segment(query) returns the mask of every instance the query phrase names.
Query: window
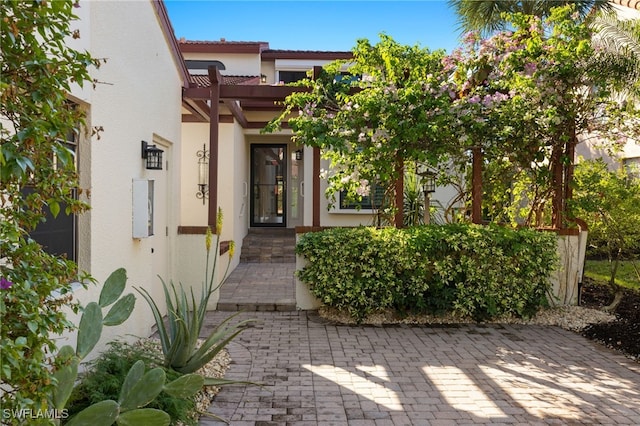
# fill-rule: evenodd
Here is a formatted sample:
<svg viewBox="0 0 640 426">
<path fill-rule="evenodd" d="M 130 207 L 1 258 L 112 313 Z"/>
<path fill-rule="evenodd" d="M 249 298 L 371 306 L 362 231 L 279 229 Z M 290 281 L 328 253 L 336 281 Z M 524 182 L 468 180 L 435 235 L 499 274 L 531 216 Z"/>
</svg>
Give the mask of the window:
<svg viewBox="0 0 640 426">
<path fill-rule="evenodd" d="M 307 77 L 307 71 L 278 71 L 278 81 L 284 83 L 290 83 L 294 82 L 299 81 Z"/>
<path fill-rule="evenodd" d="M 373 201 L 370 195 L 363 197 L 361 203 L 348 203 L 346 200 L 346 193 L 343 191 L 340 192 L 340 209 L 347 210 L 358 210 L 356 209 L 368 210 L 379 209 L 383 205 L 385 192 L 384 188 L 379 186 L 373 185 L 371 192 L 373 195 Z"/>
<path fill-rule="evenodd" d="M 66 204 L 60 204 L 60 212 L 56 218 L 50 213 L 49 209 L 45 209 L 45 217 L 46 221 L 39 224 L 30 234 L 31 238 L 40 244 L 47 253 L 58 256 L 66 256 L 66 258 L 73 261 L 77 261 L 77 219 L 75 215 L 71 214 L 69 215 L 65 214 Z M 74 154 L 76 158 L 76 169 L 77 167 L 77 136 L 74 132 L 70 132 L 66 137 L 64 143 Z M 29 187 L 23 189 L 24 193 L 29 193 L 32 189 Z M 77 199 L 77 193 L 74 189 L 73 197 Z"/>
<path fill-rule="evenodd" d="M 219 70 L 226 70 L 225 66 L 222 62 L 215 60 L 184 60 L 188 70 L 208 70 L 209 66 L 213 66 Z"/>
</svg>

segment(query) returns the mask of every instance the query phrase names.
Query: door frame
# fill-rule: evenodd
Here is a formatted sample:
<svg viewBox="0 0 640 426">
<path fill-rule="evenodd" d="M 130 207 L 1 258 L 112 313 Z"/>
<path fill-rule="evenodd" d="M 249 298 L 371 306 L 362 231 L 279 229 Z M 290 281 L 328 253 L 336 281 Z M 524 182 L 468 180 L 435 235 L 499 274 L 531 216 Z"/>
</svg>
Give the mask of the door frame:
<svg viewBox="0 0 640 426">
<path fill-rule="evenodd" d="M 250 156 L 249 154 L 250 168 L 249 195 L 250 227 L 281 227 L 286 228 L 288 216 L 287 212 L 288 208 L 287 199 L 288 201 L 288 171 L 289 163 L 287 155 L 288 155 L 288 144 L 284 143 L 251 143 L 250 146 Z M 254 219 L 254 209 L 256 201 L 254 197 L 255 191 L 254 192 L 255 178 L 254 162 L 255 150 L 260 148 L 282 148 L 283 150 L 282 168 L 283 176 L 283 186 L 282 205 L 283 209 L 282 218 L 282 223 L 266 223 L 256 222 Z"/>
</svg>

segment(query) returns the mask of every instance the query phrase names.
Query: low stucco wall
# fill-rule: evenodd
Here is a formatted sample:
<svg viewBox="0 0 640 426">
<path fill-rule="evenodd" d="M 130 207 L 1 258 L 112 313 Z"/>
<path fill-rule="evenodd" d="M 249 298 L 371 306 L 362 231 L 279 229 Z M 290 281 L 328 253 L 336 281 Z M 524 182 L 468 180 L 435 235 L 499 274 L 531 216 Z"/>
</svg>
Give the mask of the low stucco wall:
<svg viewBox="0 0 640 426">
<path fill-rule="evenodd" d="M 551 275 L 551 288 L 548 297 L 549 302 L 552 306 L 575 305 L 579 305 L 579 291 L 582 280 L 585 256 L 587 236 L 587 231 L 582 231 L 577 235 L 558 235 L 558 246 L 559 264 L 557 270 L 553 271 Z"/>
</svg>

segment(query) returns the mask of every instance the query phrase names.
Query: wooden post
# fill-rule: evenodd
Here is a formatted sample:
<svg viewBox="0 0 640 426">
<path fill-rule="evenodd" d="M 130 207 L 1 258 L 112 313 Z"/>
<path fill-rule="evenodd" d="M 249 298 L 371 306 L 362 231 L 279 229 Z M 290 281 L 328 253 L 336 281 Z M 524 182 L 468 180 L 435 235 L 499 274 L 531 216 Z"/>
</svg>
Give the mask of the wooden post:
<svg viewBox="0 0 640 426">
<path fill-rule="evenodd" d="M 475 224 L 482 224 L 482 170 L 483 156 L 481 147 L 474 147 L 472 150 L 472 222 Z"/>
<path fill-rule="evenodd" d="M 312 226 L 316 227 L 320 226 L 320 160 L 321 153 L 319 148 L 315 147 L 313 148 L 312 179 Z M 322 70 L 322 66 L 313 66 L 313 79 L 315 80 L 319 77 Z"/>
<path fill-rule="evenodd" d="M 404 162 L 402 157 L 398 153 L 396 160 L 396 170 L 397 178 L 395 184 L 395 204 L 396 212 L 394 218 L 395 227 L 399 229 L 403 228 L 404 206 Z"/>
<path fill-rule="evenodd" d="M 218 154 L 219 132 L 219 111 L 220 87 L 221 77 L 218 70 L 213 65 L 208 68 L 209 79 L 211 83 L 210 90 L 210 104 L 209 122 L 210 126 L 209 145 L 209 189 L 208 225 L 212 227 L 212 231 L 215 232 L 216 227 L 218 203 L 217 195 L 218 189 L 218 164 L 219 158 Z"/>
</svg>

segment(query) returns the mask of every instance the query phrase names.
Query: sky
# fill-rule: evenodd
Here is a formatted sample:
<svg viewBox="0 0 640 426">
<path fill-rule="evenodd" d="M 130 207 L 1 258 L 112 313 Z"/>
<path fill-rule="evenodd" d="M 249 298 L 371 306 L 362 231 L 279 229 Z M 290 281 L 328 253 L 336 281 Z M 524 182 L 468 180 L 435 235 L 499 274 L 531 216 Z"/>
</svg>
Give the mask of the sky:
<svg viewBox="0 0 640 426">
<path fill-rule="evenodd" d="M 445 0 L 401 1 L 364 1 L 358 0 L 320 1 L 300 0 L 278 1 L 164 0 L 177 38 L 185 38 L 189 40 L 219 40 L 224 37 L 227 41 L 266 41 L 272 49 L 297 50 L 350 51 L 358 39 L 367 38 L 373 45 L 379 40 L 378 35 L 383 32 L 398 42 L 409 46 L 418 44 L 431 50 L 444 49 L 449 52 L 458 46 L 459 31 L 456 16 Z"/>
</svg>

